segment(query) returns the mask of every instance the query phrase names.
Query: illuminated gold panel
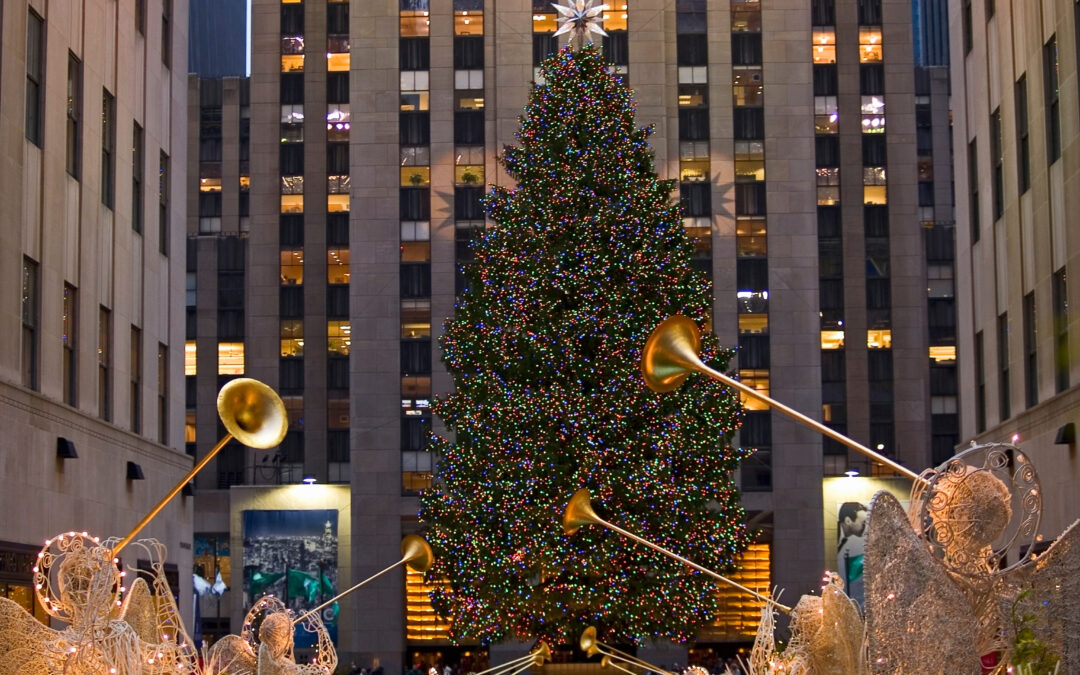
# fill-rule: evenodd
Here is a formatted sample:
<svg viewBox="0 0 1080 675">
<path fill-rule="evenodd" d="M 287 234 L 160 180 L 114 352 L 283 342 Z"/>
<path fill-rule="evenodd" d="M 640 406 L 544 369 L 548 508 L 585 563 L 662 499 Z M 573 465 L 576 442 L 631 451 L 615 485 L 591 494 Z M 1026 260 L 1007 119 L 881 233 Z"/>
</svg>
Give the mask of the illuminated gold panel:
<svg viewBox="0 0 1080 675">
<path fill-rule="evenodd" d="M 956 359 L 956 346 L 929 346 L 929 357 L 936 362 L 955 361 Z"/>
<path fill-rule="evenodd" d="M 484 20 L 482 12 L 472 11 L 455 11 L 454 22 L 455 35 L 461 36 L 474 35 L 482 35 L 484 30 Z"/>
<path fill-rule="evenodd" d="M 627 8 L 627 3 L 624 2 L 618 3 L 613 2 L 606 5 L 613 10 L 604 12 L 602 16 L 603 21 L 602 26 L 605 31 L 623 31 L 627 30 L 627 21 L 628 17 Z"/>
<path fill-rule="evenodd" d="M 200 178 L 200 192 L 221 192 L 222 187 L 220 178 Z"/>
<path fill-rule="evenodd" d="M 872 349 L 886 349 L 891 348 L 891 330 L 886 329 L 882 330 L 867 330 L 867 348 Z"/>
<path fill-rule="evenodd" d="M 465 184 L 470 185 L 483 184 L 485 179 L 484 165 L 456 165 L 455 170 L 454 179 L 456 184 Z"/>
<path fill-rule="evenodd" d="M 557 14 L 551 13 L 537 13 L 532 16 L 534 33 L 553 33 L 558 29 L 557 18 Z"/>
<path fill-rule="evenodd" d="M 421 642 L 437 640 L 449 640 L 450 621 L 438 616 L 432 606 L 429 594 L 435 588 L 424 583 L 424 574 L 406 567 L 405 584 L 406 640 L 410 642 Z M 448 587 L 448 583 L 443 582 L 436 585 L 442 588 Z"/>
<path fill-rule="evenodd" d="M 402 11 L 400 14 L 400 33 L 401 37 L 417 37 L 429 35 L 429 20 L 427 11 Z"/>
<path fill-rule="evenodd" d="M 430 166 L 405 166 L 400 168 L 400 184 L 403 186 L 410 186 L 421 187 L 430 185 Z"/>
<path fill-rule="evenodd" d="M 240 342 L 233 342 L 231 343 L 218 343 L 218 375 L 244 375 L 244 343 Z"/>
<path fill-rule="evenodd" d="M 820 348 L 824 350 L 839 349 L 843 349 L 845 336 L 844 331 L 830 330 L 823 330 L 820 334 Z"/>
<path fill-rule="evenodd" d="M 189 340 L 185 342 L 185 376 L 195 376 L 197 373 L 197 353 L 196 342 L 193 340 Z"/>
<path fill-rule="evenodd" d="M 281 72 L 303 72 L 304 68 L 304 54 L 288 54 L 281 56 Z"/>
<path fill-rule="evenodd" d="M 768 369 L 743 369 L 738 372 L 739 380 L 744 384 L 752 388 L 762 395 L 768 396 L 770 392 L 770 377 Z M 741 400 L 744 407 L 748 410 L 765 410 L 769 407 L 763 402 L 746 394 L 740 392 Z"/>
<path fill-rule="evenodd" d="M 327 53 L 327 70 L 330 72 L 348 72 L 350 69 L 350 53 Z"/>
<path fill-rule="evenodd" d="M 752 640 L 756 632 L 763 602 L 726 584 L 718 584 L 717 594 L 720 599 L 720 607 L 713 623 L 699 631 L 698 642 Z M 758 543 L 750 545 L 737 562 L 738 569 L 726 575 L 734 581 L 758 592 L 768 593 L 771 588 L 771 545 L 767 543 Z"/>
<path fill-rule="evenodd" d="M 303 213 L 304 198 L 302 194 L 300 195 L 281 195 L 281 213 L 290 214 L 296 214 Z"/>
<path fill-rule="evenodd" d="M 350 210 L 350 194 L 331 194 L 327 196 L 327 213 L 348 213 Z"/>
</svg>

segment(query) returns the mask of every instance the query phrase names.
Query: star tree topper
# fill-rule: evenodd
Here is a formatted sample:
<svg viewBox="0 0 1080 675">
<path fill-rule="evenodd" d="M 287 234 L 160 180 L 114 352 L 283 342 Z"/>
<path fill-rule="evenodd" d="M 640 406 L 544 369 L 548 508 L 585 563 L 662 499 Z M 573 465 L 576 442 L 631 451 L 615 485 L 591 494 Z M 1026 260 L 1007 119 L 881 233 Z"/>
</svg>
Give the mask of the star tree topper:
<svg viewBox="0 0 1080 675">
<path fill-rule="evenodd" d="M 604 36 L 608 35 L 601 26 L 603 20 L 602 13 L 609 8 L 606 4 L 595 5 L 596 0 L 562 0 L 567 4 L 563 5 L 552 3 L 552 5 L 561 15 L 556 22 L 562 24 L 554 34 L 556 36 L 572 31 L 571 42 L 579 37 L 582 45 L 592 41 L 588 36 L 589 32 Z"/>
</svg>

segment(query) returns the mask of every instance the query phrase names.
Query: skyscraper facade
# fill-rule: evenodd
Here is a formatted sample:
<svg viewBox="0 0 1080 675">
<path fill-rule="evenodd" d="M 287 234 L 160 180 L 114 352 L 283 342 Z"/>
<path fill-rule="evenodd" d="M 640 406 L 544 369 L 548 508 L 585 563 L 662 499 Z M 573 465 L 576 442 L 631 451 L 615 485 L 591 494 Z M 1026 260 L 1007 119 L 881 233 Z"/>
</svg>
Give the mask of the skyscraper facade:
<svg viewBox="0 0 1080 675">
<path fill-rule="evenodd" d="M 15 599 L 42 618 L 41 606 L 32 597 L 32 568 L 43 539 L 72 530 L 100 537 L 123 537 L 191 469 L 192 461 L 182 450 L 182 327 L 180 319 L 184 247 L 185 187 L 182 179 L 186 158 L 184 65 L 187 57 L 187 3 L 156 0 L 122 3 L 99 0 L 74 4 L 33 1 L 3 3 L 0 64 L 0 173 L 7 187 L 0 212 L 0 336 L 0 420 L 6 436 L 0 447 L 0 499 L 0 594 Z M 167 572 L 179 597 L 190 597 L 192 501 L 178 496 L 139 536 L 156 537 L 168 546 Z M 122 551 L 123 565 L 136 568 L 135 547 Z M 190 603 L 180 603 L 184 616 L 190 619 Z"/>
<path fill-rule="evenodd" d="M 953 6 L 950 16 L 955 131 L 957 211 L 957 290 L 960 326 L 961 438 L 987 442 L 1016 442 L 1033 460 L 1042 480 L 1043 532 L 1052 537 L 1072 522 L 1080 510 L 1075 488 L 1076 427 L 1080 422 L 1080 337 L 1076 310 L 1070 312 L 1070 300 L 1078 299 L 1071 275 L 1080 263 L 1077 176 L 1070 167 L 1080 155 L 1077 94 L 1080 6 L 1064 2 L 1006 7 L 964 1 Z"/>
<path fill-rule="evenodd" d="M 191 84 L 208 105 L 189 108 L 193 133 L 222 138 L 219 167 L 199 165 L 199 216 L 188 221 L 199 262 L 189 264 L 189 280 L 197 285 L 188 337 L 193 349 L 189 410 L 200 454 L 214 441 L 213 392 L 228 373 L 258 377 L 278 389 L 290 414 L 290 432 L 280 449 L 265 455 L 241 448 L 229 451 L 200 483 L 196 528 L 207 536 L 228 536 L 231 485 L 294 483 L 304 478 L 351 485 L 350 575 L 355 581 L 397 559 L 401 535 L 418 530 L 416 493 L 430 484 L 437 460 L 425 451 L 432 398 L 454 386 L 440 362 L 437 337 L 466 283 L 460 269 L 470 263 L 469 241 L 488 224 L 479 201 L 488 185 L 509 182 L 495 157 L 514 137 L 541 60 L 560 46 L 554 9 L 539 0 L 364 0 L 254 0 L 252 75 L 246 99 L 241 84 Z M 715 330 L 724 344 L 739 348 L 733 367 L 743 381 L 918 471 L 957 443 L 948 95 L 945 71 L 915 71 L 910 3 L 902 0 L 772 0 L 729 2 L 630 0 L 613 4 L 604 17 L 603 53 L 635 93 L 639 124 L 653 124 L 657 171 L 676 182 L 697 264 L 713 280 Z M 759 538 L 742 571 L 757 586 L 778 585 L 797 595 L 815 589 L 836 545 L 824 542 L 822 477 L 884 474 L 880 467 L 748 399 L 738 443 L 757 450 L 739 471 L 744 505 Z M 444 624 L 429 611 L 418 578 L 383 578 L 343 602 L 338 646 L 349 658 L 379 659 L 386 669 L 448 649 Z M 221 338 L 222 273 L 241 286 L 238 330 Z M 735 617 L 702 633 L 701 643 L 750 639 L 754 620 Z M 231 585 L 238 590 L 245 580 L 240 551 L 231 550 Z M 238 593 L 223 610 L 235 631 L 244 612 Z M 251 134 L 231 150 L 234 128 Z"/>
<path fill-rule="evenodd" d="M 188 72 L 206 78 L 240 77 L 247 75 L 248 55 L 248 0 L 189 0 L 190 45 L 188 63 Z"/>
</svg>

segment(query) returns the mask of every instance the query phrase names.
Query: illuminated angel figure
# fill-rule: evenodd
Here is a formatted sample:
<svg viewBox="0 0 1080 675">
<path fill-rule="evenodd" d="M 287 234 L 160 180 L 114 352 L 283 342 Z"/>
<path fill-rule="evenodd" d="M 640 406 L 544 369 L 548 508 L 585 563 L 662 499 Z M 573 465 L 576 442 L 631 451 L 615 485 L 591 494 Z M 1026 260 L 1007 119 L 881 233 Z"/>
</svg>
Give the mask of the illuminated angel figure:
<svg viewBox="0 0 1080 675">
<path fill-rule="evenodd" d="M 281 601 L 272 596 L 266 596 L 255 603 L 246 615 L 241 635 L 229 635 L 216 642 L 208 652 L 207 675 L 323 675 L 334 672 L 337 665 L 337 655 L 328 632 L 317 613 L 307 614 L 300 623 L 306 631 L 317 634 L 316 656 L 310 664 L 296 664 L 294 653 L 294 615 Z"/>
<path fill-rule="evenodd" d="M 871 503 L 865 559 L 868 666 L 872 673 L 917 673 L 980 674 L 982 655 L 999 654 L 1003 664 L 1012 660 L 1017 628 L 1016 617 L 1031 615 L 1034 636 L 1060 657 L 1060 673 L 1080 673 L 1080 617 L 1076 612 L 1080 598 L 1080 531 L 1074 522 L 1042 555 L 1035 555 L 1042 506 L 1039 479 L 1028 457 L 1013 445 L 995 444 L 971 447 L 934 470 L 926 471 L 913 488 L 909 513 L 888 493 L 879 493 Z"/>
<path fill-rule="evenodd" d="M 125 572 L 120 571 L 112 554 L 114 541 L 101 542 L 86 533 L 71 532 L 46 541 L 34 568 L 35 594 L 46 614 L 69 624 L 60 632 L 43 625 L 16 603 L 0 598 L 0 675 L 153 675 L 199 673 L 196 651 L 184 630 L 163 571 L 164 547 L 153 539 L 134 542 L 151 562 L 150 577 L 154 592 L 143 577 L 135 579 L 123 600 Z"/>
</svg>

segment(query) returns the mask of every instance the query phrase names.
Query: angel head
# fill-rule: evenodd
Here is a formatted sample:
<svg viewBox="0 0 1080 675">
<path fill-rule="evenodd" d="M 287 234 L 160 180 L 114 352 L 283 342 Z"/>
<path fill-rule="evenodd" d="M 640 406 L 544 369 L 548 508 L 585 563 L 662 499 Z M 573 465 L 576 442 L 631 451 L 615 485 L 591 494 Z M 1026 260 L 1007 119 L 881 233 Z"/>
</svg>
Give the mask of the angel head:
<svg viewBox="0 0 1080 675">
<path fill-rule="evenodd" d="M 35 579 L 35 591 L 44 610 L 53 617 L 75 624 L 88 620 L 106 617 L 116 604 L 122 591 L 122 575 L 114 563 L 111 549 L 85 533 L 70 532 L 48 540 L 38 556 L 38 562 L 34 569 Z"/>
<path fill-rule="evenodd" d="M 293 623 L 289 612 L 279 612 L 267 613 L 259 628 L 259 639 L 263 647 L 268 650 L 275 659 L 291 655 L 293 646 Z"/>
</svg>

